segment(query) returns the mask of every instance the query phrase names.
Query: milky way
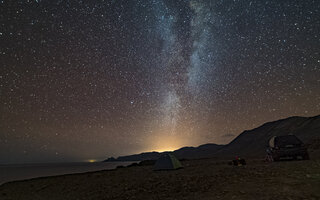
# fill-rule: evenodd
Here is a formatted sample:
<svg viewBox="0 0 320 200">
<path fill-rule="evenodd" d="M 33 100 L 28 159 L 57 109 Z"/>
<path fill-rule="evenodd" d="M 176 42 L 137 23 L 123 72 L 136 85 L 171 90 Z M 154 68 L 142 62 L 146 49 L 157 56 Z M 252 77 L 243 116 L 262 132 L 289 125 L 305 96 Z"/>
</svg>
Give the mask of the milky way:
<svg viewBox="0 0 320 200">
<path fill-rule="evenodd" d="M 183 0 L 174 1 L 164 0 L 104 1 L 100 2 L 40 1 L 0 1 L 0 54 L 1 58 L 0 79 L 0 163 L 80 161 L 154 150 L 170 150 L 184 146 L 194 146 L 204 143 L 228 143 L 244 130 L 255 128 L 265 122 L 296 115 L 303 116 L 312 116 L 320 113 L 320 61 L 319 50 L 320 4 L 316 1 L 255 1 L 239 0 L 229 1 Z"/>
</svg>

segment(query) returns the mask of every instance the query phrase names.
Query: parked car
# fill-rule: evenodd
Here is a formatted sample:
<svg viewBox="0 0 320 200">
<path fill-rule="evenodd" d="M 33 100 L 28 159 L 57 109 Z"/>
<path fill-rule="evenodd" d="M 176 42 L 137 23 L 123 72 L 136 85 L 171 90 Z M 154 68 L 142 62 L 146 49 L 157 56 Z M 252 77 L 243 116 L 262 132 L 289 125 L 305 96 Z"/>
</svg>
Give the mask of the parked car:
<svg viewBox="0 0 320 200">
<path fill-rule="evenodd" d="M 294 135 L 286 135 L 282 136 L 276 136 L 272 137 L 269 141 L 269 146 L 267 149 L 267 159 L 270 161 L 278 161 L 282 159 L 300 159 L 307 160 L 309 159 L 309 155 L 306 147 L 300 139 L 299 139 Z"/>
</svg>

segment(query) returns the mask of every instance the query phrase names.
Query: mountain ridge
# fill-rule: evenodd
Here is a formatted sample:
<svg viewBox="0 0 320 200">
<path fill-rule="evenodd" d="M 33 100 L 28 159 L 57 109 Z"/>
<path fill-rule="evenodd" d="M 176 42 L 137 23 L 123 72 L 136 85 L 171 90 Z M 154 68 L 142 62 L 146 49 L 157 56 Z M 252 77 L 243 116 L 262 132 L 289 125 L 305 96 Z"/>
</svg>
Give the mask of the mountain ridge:
<svg viewBox="0 0 320 200">
<path fill-rule="evenodd" d="M 230 158 L 235 156 L 250 157 L 261 157 L 265 154 L 265 150 L 267 146 L 269 139 L 274 136 L 293 134 L 300 138 L 303 142 L 311 147 L 316 148 L 309 151 L 317 157 L 319 157 L 320 152 L 319 145 L 314 143 L 320 139 L 320 114 L 315 116 L 309 117 L 294 116 L 265 123 L 257 127 L 250 130 L 246 130 L 241 133 L 229 143 L 225 145 L 220 145 L 212 143 L 203 144 L 197 147 L 188 146 L 177 149 L 178 150 L 163 152 L 146 152 L 125 156 L 120 156 L 117 158 L 109 158 L 104 162 L 117 161 L 131 161 L 152 160 L 156 160 L 164 153 L 172 153 L 179 159 L 197 159 L 214 157 L 221 158 Z"/>
</svg>

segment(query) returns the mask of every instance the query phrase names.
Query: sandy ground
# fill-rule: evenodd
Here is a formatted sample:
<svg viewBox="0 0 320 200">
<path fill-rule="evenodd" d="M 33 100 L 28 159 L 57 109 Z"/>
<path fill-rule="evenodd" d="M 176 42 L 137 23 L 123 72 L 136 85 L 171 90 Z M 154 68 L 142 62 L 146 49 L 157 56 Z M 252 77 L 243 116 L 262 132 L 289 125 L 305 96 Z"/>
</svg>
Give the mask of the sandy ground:
<svg viewBox="0 0 320 200">
<path fill-rule="evenodd" d="M 152 171 L 152 166 L 138 166 L 107 171 L 103 171 L 80 174 L 51 177 L 8 183 L 0 186 L 0 200 L 19 199 L 24 200 L 33 199 L 31 200 L 75 199 L 130 199 L 145 200 L 152 199 L 156 200 L 171 199 L 202 199 L 207 200 L 212 199 L 244 199 L 248 200 L 255 199 L 302 199 L 315 200 L 320 199 L 320 160 L 302 161 L 292 161 L 273 163 L 265 163 L 262 161 L 247 160 L 248 165 L 239 167 L 226 165 L 226 162 L 218 161 L 212 159 L 185 161 L 182 163 L 186 168 L 173 171 L 162 171 L 156 172 Z"/>
</svg>

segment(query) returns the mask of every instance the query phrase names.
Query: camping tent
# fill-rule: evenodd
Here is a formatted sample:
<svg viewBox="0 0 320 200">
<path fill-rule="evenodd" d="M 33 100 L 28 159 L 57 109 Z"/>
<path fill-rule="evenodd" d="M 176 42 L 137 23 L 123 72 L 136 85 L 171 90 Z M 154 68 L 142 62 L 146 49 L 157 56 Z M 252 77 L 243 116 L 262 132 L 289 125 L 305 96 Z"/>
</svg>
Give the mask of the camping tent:
<svg viewBox="0 0 320 200">
<path fill-rule="evenodd" d="M 154 170 L 172 170 L 182 168 L 182 164 L 180 162 L 174 155 L 170 154 L 164 154 L 157 160 L 154 166 Z"/>
</svg>

